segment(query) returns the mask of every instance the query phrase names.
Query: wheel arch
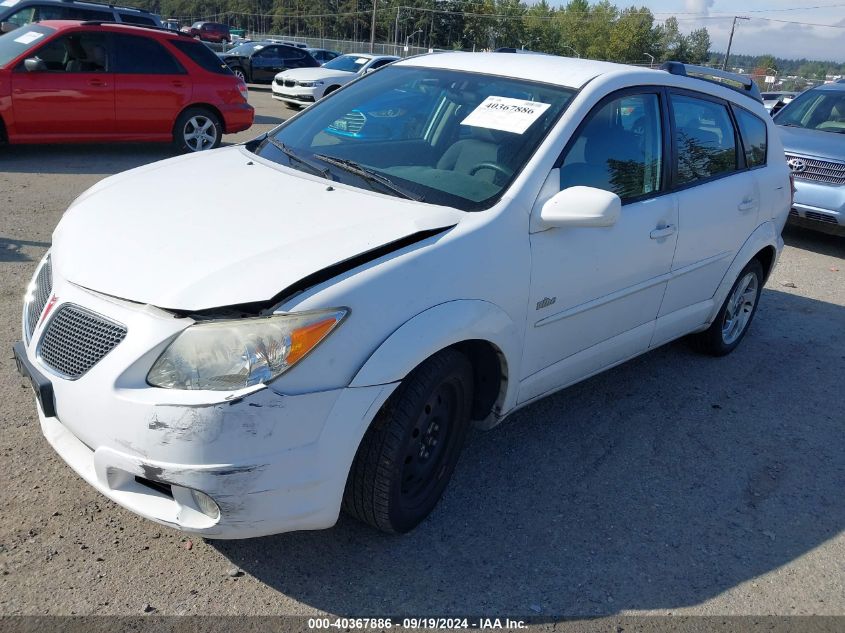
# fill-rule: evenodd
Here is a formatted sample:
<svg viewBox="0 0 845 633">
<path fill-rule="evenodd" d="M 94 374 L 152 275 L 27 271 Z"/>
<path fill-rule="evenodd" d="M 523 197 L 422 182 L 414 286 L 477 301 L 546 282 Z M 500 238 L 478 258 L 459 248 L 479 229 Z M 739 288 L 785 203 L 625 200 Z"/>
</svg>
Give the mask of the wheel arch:
<svg viewBox="0 0 845 633">
<path fill-rule="evenodd" d="M 472 418 L 482 428 L 494 427 L 515 404 L 518 382 L 509 378 L 516 373 L 521 353 L 521 344 L 517 329 L 511 318 L 499 306 L 480 300 L 457 300 L 434 306 L 412 318 L 397 329 L 374 351 L 354 377 L 350 386 L 355 387 L 370 386 L 400 381 L 423 362 L 443 349 L 454 348 L 465 354 L 473 365 L 474 379 L 479 388 L 474 389 Z"/>
<path fill-rule="evenodd" d="M 0 143 L 8 143 L 9 141 L 8 136 L 8 132 L 2 115 L 0 115 Z"/>
<path fill-rule="evenodd" d="M 187 111 L 191 109 L 202 109 L 209 110 L 217 116 L 220 122 L 222 129 L 222 133 L 227 133 L 225 119 L 221 111 L 215 106 L 209 103 L 203 102 L 197 102 L 184 106 L 179 112 L 174 120 L 173 133 L 175 138 L 176 130 L 176 125 L 182 115 Z"/>
<path fill-rule="evenodd" d="M 767 221 L 760 225 L 748 238 L 732 261 L 713 297 L 713 307 L 707 322 L 708 326 L 715 319 L 727 295 L 743 268 L 755 258 L 760 260 L 764 270 L 764 283 L 774 268 L 783 245 L 783 239 L 772 221 Z"/>
</svg>

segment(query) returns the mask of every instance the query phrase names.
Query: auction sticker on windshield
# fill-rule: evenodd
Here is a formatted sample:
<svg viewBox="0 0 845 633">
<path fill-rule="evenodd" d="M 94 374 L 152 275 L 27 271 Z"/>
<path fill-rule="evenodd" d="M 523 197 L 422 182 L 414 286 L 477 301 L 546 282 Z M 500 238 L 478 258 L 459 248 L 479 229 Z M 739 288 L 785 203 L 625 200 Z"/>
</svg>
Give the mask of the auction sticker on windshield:
<svg viewBox="0 0 845 633">
<path fill-rule="evenodd" d="M 489 96 L 460 123 L 466 125 L 494 129 L 507 132 L 522 134 L 549 108 L 550 104 L 497 96 Z"/>
<path fill-rule="evenodd" d="M 29 44 L 44 36 L 45 34 L 33 31 L 30 31 L 18 37 L 13 41 L 23 44 Z"/>
</svg>

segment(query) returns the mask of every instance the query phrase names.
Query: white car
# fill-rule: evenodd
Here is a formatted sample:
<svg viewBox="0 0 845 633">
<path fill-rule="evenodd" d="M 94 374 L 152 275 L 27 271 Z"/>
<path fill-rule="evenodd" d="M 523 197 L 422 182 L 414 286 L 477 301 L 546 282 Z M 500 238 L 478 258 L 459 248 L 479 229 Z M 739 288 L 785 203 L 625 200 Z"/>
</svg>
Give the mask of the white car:
<svg viewBox="0 0 845 633">
<path fill-rule="evenodd" d="M 309 105 L 328 94 L 366 73 L 396 61 L 397 57 L 391 56 L 364 54 L 349 54 L 336 57 L 319 68 L 304 68 L 285 70 L 276 75 L 272 84 L 272 98 L 293 105 Z"/>
<path fill-rule="evenodd" d="M 524 405 L 684 335 L 709 354 L 724 355 L 736 348 L 748 330 L 766 281 L 784 244 L 780 236 L 791 205 L 790 178 L 777 132 L 749 82 L 747 91 L 689 76 L 682 64 L 665 71 L 550 56 L 448 53 L 405 59 L 344 89 L 250 143 L 161 161 L 104 179 L 74 201 L 53 233 L 52 248 L 41 262 L 26 293 L 16 360 L 36 390 L 38 415 L 45 438 L 80 476 L 110 499 L 153 521 L 212 538 L 238 538 L 333 526 L 341 509 L 384 531 L 406 532 L 430 514 L 452 474 L 470 423 L 489 429 Z M 356 129 L 335 126 L 338 120 L 358 121 Z M 201 174 L 203 188 L 185 190 Z"/>
</svg>

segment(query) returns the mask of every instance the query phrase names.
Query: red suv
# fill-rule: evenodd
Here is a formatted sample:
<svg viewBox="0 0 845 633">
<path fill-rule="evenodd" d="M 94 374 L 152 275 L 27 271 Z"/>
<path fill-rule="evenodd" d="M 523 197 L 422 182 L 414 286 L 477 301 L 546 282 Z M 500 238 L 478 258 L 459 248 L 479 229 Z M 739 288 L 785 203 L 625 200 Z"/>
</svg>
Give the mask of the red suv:
<svg viewBox="0 0 845 633">
<path fill-rule="evenodd" d="M 183 35 L 156 29 L 121 24 L 71 21 L 46 21 L 21 28 L 0 37 L 0 137 L 11 143 L 91 142 L 102 141 L 172 141 L 183 150 L 198 151 L 219 146 L 222 135 L 247 129 L 253 124 L 254 110 L 247 102 L 247 88 L 216 55 L 203 44 Z"/>
<path fill-rule="evenodd" d="M 228 43 L 231 39 L 230 30 L 228 25 L 219 23 L 198 21 L 189 26 L 182 29 L 193 37 L 199 38 L 204 41 L 221 43 L 222 42 Z"/>
</svg>

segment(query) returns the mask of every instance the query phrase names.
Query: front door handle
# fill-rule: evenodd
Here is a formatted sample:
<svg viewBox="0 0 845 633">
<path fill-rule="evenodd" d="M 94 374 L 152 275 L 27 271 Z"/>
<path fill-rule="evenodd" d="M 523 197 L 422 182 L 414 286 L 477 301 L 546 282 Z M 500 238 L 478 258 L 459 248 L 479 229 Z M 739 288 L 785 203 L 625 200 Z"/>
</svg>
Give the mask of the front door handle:
<svg viewBox="0 0 845 633">
<path fill-rule="evenodd" d="M 104 81 L 99 79 L 93 79 L 89 81 L 89 86 L 96 87 L 106 87 L 107 85 L 108 84 Z"/>
<path fill-rule="evenodd" d="M 667 237 L 673 235 L 676 231 L 676 225 L 669 224 L 664 227 L 660 227 L 655 229 L 650 232 L 650 239 L 659 239 Z"/>
<path fill-rule="evenodd" d="M 739 211 L 748 211 L 753 209 L 756 205 L 756 201 L 752 198 L 746 198 L 737 207 Z"/>
</svg>

